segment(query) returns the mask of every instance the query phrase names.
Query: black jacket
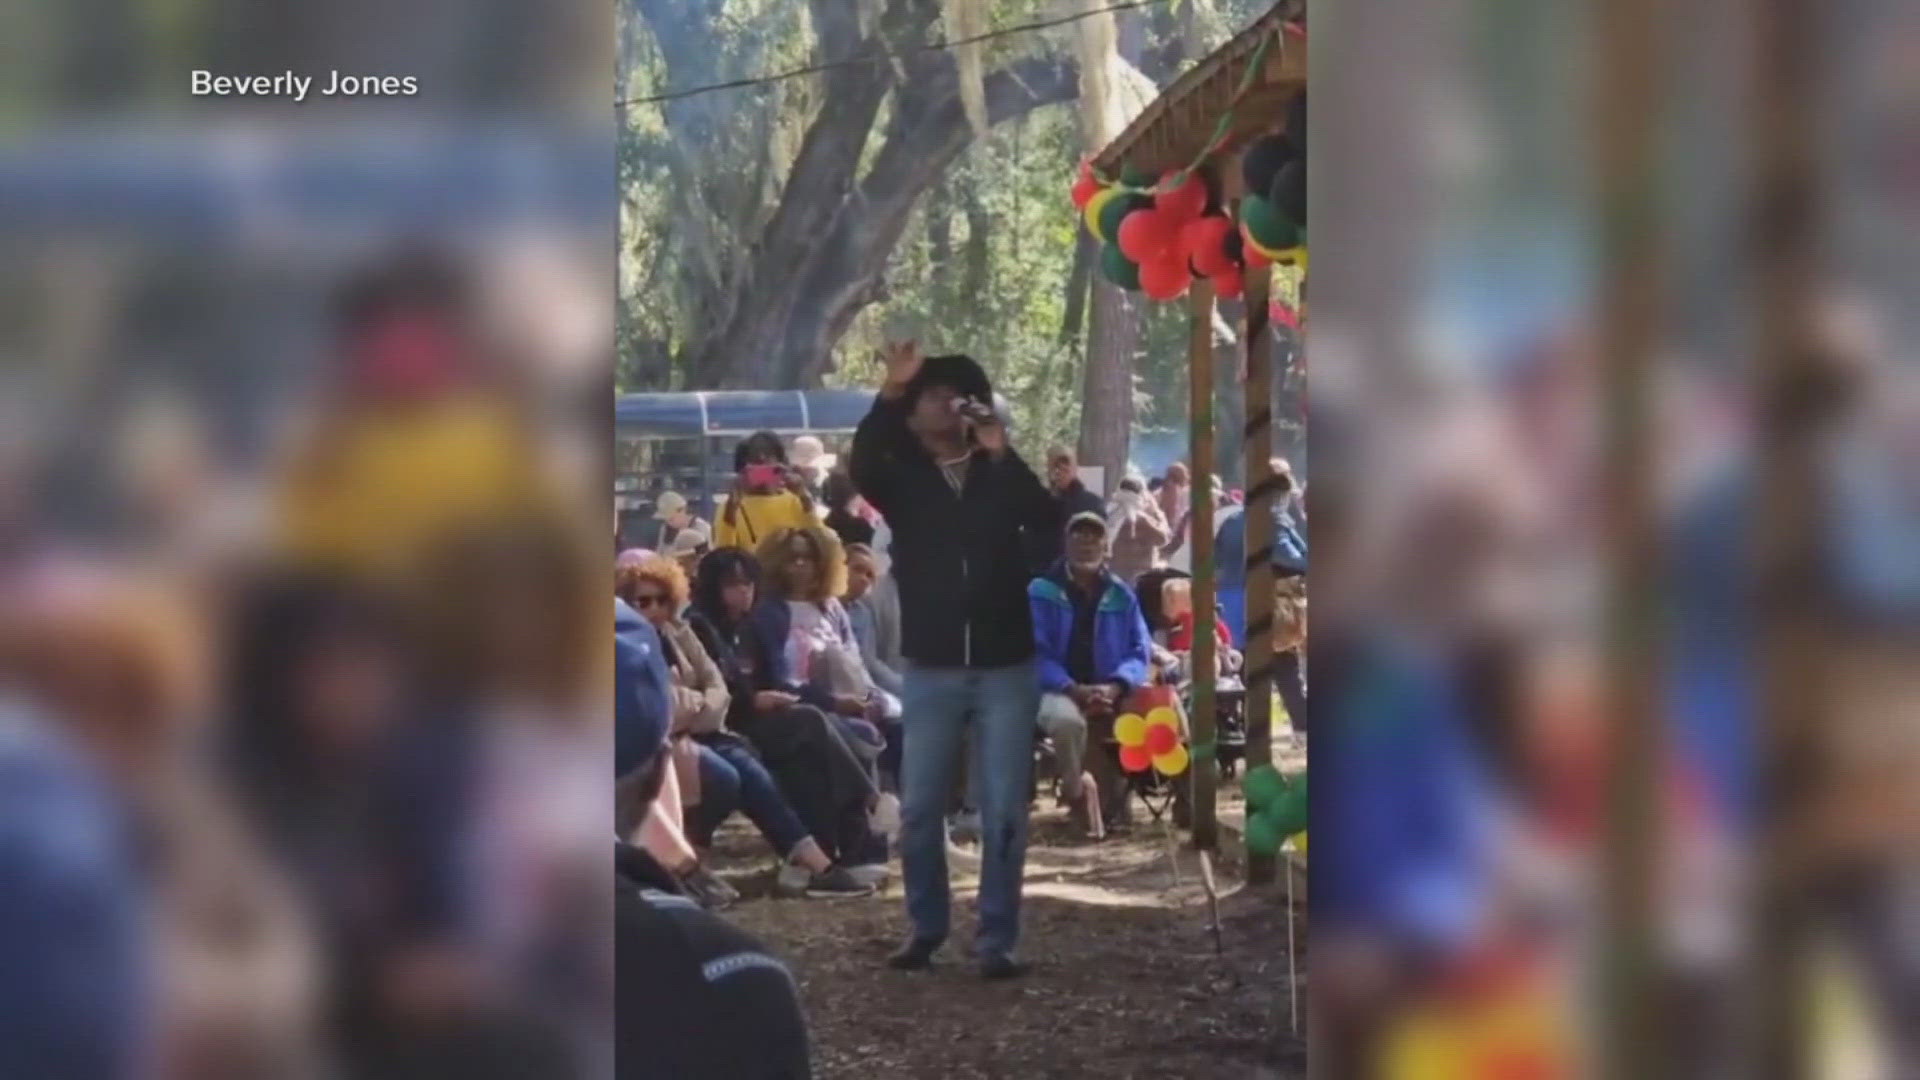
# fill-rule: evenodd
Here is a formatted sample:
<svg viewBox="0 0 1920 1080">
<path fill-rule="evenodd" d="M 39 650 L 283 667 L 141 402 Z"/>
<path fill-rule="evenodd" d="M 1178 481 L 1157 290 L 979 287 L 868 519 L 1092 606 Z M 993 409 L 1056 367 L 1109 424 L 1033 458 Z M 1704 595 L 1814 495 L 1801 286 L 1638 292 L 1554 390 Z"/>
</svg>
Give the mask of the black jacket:
<svg viewBox="0 0 1920 1080">
<path fill-rule="evenodd" d="M 804 1080 L 811 1075 L 809 1037 L 791 973 L 754 938 L 674 893 L 670 876 L 643 851 L 616 842 L 616 1069 L 621 1080 Z"/>
<path fill-rule="evenodd" d="M 1057 503 L 1028 465 L 1010 449 L 997 459 L 983 451 L 974 451 L 961 492 L 956 494 L 936 463 L 907 428 L 904 405 L 878 397 L 855 433 L 849 470 L 860 493 L 883 515 L 892 531 L 890 551 L 901 603 L 902 653 L 909 661 L 931 667 L 991 668 L 1029 661 L 1035 653 L 1027 588 L 1031 576 L 1025 534 L 1061 531 Z"/>
<path fill-rule="evenodd" d="M 1104 520 L 1106 516 L 1105 502 L 1076 478 L 1067 489 L 1054 495 L 1057 508 L 1057 527 L 1047 531 L 1031 530 L 1027 539 L 1030 569 L 1035 577 L 1041 576 L 1064 556 L 1064 527 L 1076 516 L 1083 513 L 1092 513 Z"/>
</svg>

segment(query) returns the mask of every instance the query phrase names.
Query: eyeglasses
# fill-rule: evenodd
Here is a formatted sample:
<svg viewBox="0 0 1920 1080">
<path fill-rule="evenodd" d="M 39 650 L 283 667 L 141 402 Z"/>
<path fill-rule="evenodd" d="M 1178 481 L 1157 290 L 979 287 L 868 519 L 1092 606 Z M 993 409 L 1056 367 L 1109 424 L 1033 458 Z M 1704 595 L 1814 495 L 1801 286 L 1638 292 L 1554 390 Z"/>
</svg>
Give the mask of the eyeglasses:
<svg viewBox="0 0 1920 1080">
<path fill-rule="evenodd" d="M 666 596 L 659 594 L 645 594 L 634 597 L 634 607 L 642 610 L 657 606 L 665 607 L 668 601 Z"/>
</svg>

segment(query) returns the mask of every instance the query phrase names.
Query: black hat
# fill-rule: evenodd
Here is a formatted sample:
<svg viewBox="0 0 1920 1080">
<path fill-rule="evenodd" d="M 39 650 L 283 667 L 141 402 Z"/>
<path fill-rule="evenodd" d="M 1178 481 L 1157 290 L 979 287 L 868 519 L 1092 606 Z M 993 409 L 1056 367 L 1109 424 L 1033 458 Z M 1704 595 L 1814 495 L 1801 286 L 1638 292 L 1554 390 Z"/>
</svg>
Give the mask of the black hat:
<svg viewBox="0 0 1920 1080">
<path fill-rule="evenodd" d="M 908 406 L 912 407 L 924 391 L 935 386 L 948 387 L 961 396 L 985 403 L 993 402 L 994 396 L 990 380 L 985 371 L 975 360 L 964 354 L 947 354 L 927 357 L 918 372 L 907 385 L 905 399 Z"/>
</svg>

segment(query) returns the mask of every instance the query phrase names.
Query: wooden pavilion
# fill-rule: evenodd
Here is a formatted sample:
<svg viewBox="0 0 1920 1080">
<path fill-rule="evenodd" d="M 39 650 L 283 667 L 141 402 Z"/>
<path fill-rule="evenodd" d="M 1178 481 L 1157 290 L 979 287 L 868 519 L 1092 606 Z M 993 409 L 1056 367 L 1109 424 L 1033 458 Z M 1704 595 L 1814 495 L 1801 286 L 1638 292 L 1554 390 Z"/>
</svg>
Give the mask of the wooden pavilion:
<svg viewBox="0 0 1920 1080">
<path fill-rule="evenodd" d="M 1179 78 L 1092 160 L 1096 171 L 1114 176 L 1124 168 L 1156 175 L 1188 166 L 1212 148 L 1209 160 L 1226 201 L 1241 196 L 1240 153 L 1252 139 L 1284 129 L 1291 102 L 1307 88 L 1306 43 L 1303 0 L 1280 0 L 1273 8 Z M 1246 641 L 1247 760 L 1252 764 L 1271 760 L 1274 584 L 1269 558 L 1275 537 L 1270 509 L 1275 493 L 1272 458 L 1271 268 L 1248 266 L 1245 275 L 1245 316 L 1240 337 L 1247 422 L 1245 431 L 1247 596 Z M 1214 290 L 1208 279 L 1196 278 L 1188 292 L 1190 319 L 1190 462 L 1205 463 L 1214 460 L 1213 345 Z M 1196 679 L 1191 711 L 1194 846 L 1209 851 L 1218 846 L 1215 688 L 1211 680 Z M 1193 605 L 1197 612 L 1213 611 L 1217 592 L 1213 510 L 1208 483 L 1192 484 Z M 1213 636 L 1195 634 L 1192 665 L 1196 671 L 1211 671 L 1216 658 Z M 1249 880 L 1272 881 L 1276 868 L 1272 859 L 1249 856 Z"/>
</svg>

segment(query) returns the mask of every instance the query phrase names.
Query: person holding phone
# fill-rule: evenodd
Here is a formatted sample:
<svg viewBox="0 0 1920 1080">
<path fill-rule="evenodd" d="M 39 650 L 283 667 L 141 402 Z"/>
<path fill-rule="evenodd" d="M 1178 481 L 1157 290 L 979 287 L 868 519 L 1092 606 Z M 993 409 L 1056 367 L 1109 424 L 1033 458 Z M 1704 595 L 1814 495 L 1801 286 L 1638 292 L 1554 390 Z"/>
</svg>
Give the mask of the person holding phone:
<svg viewBox="0 0 1920 1080">
<path fill-rule="evenodd" d="M 850 472 L 859 491 L 892 528 L 891 551 L 901 613 L 904 711 L 902 860 L 911 937 L 889 963 L 899 969 L 927 968 L 951 929 L 945 815 L 969 724 L 983 827 L 982 873 L 978 897 L 979 929 L 973 945 L 984 977 L 1008 978 L 1024 970 L 1013 957 L 1018 936 L 1035 726 L 1040 704 L 1026 535 L 1031 530 L 1059 531 L 1058 504 L 1032 469 L 1012 448 L 986 372 L 965 355 L 925 357 L 909 342 L 888 350 L 886 382 L 854 435 Z"/>
<path fill-rule="evenodd" d="M 714 547 L 755 551 L 764 540 L 786 529 L 803 529 L 815 523 L 814 505 L 803 474 L 789 465 L 784 445 L 776 434 L 765 430 L 749 436 L 735 448 L 735 481 L 714 530 Z"/>
</svg>

